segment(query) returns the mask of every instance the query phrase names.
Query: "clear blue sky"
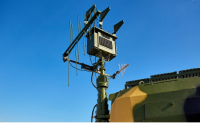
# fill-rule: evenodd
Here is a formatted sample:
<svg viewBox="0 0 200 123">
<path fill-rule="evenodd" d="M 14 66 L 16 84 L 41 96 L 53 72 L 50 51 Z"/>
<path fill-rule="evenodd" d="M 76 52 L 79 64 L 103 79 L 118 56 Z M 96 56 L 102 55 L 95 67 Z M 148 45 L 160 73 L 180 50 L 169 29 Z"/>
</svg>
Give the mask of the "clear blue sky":
<svg viewBox="0 0 200 123">
<path fill-rule="evenodd" d="M 70 86 L 68 86 L 68 64 L 62 62 L 62 54 L 69 45 L 70 38 L 69 21 L 71 17 L 73 18 L 74 38 L 77 34 L 77 17 L 79 13 L 81 17 L 81 25 L 83 28 L 83 15 L 94 3 L 101 12 L 110 5 L 111 9 L 104 20 L 103 28 L 109 32 L 113 31 L 113 25 L 122 20 L 126 21 L 117 33 L 117 57 L 106 65 L 106 74 L 112 74 L 118 70 L 118 64 L 130 64 L 121 80 L 117 75 L 115 80 L 109 80 L 108 95 L 123 89 L 126 81 L 148 78 L 151 75 L 176 71 L 193 68 L 200 68 L 200 0 L 120 0 L 100 0 L 102 1 L 86 0 L 56 0 L 0 0 L 0 121 L 5 122 L 20 122 L 24 121 L 28 122 L 32 121 L 37 122 L 56 122 L 54 121 L 70 122 L 74 121 L 79 122 L 90 122 L 91 115 L 93 107 L 97 102 L 97 92 L 91 83 L 91 73 L 85 72 L 78 72 L 78 77 L 74 68 L 70 67 Z M 90 65 L 89 56 L 83 53 L 82 38 L 79 44 L 80 49 L 80 61 Z M 71 58 L 75 60 L 73 50 Z M 92 80 L 95 82 L 95 75 Z"/>
</svg>

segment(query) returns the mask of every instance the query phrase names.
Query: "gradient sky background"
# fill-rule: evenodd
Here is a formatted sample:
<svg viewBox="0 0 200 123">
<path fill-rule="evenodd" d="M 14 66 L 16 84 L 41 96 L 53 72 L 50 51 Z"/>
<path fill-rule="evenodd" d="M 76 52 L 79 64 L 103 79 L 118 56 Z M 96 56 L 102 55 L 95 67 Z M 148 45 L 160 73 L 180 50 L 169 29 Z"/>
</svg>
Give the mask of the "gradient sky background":
<svg viewBox="0 0 200 123">
<path fill-rule="evenodd" d="M 106 74 L 112 74 L 118 70 L 118 64 L 130 64 L 121 80 L 118 75 L 115 80 L 109 80 L 108 95 L 123 89 L 126 81 L 141 79 L 150 77 L 150 75 L 158 74 L 200 67 L 200 0 L 120 0 L 103 0 L 99 1 L 89 0 L 70 0 L 0 0 L 0 122 L 32 122 L 30 121 L 38 122 L 73 122 L 90 122 L 91 115 L 93 107 L 97 102 L 97 92 L 91 83 L 91 73 L 78 71 L 78 77 L 74 68 L 70 67 L 70 84 L 68 87 L 68 64 L 62 62 L 62 53 L 66 50 L 70 43 L 70 36 L 69 21 L 72 16 L 74 31 L 74 38 L 77 34 L 77 17 L 80 13 L 82 28 L 83 24 L 84 13 L 95 3 L 99 11 L 102 11 L 110 5 L 111 9 L 104 20 L 103 29 L 111 33 L 114 25 L 123 19 L 125 22 L 117 33 L 117 57 L 106 65 Z M 89 55 L 84 55 L 83 51 L 82 38 L 79 44 L 80 56 L 80 61 L 90 65 Z M 75 60 L 74 49 L 71 55 L 71 59 Z M 96 78 L 94 75 L 93 79 L 94 83 Z M 110 100 L 109 102 L 109 110 L 110 108 Z"/>
</svg>

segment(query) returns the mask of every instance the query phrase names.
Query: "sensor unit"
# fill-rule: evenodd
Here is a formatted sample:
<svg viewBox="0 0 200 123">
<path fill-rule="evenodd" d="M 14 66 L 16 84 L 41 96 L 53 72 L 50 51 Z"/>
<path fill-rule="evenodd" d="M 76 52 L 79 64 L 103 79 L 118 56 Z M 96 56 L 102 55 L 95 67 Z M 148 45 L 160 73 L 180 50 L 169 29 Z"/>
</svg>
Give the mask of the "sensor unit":
<svg viewBox="0 0 200 123">
<path fill-rule="evenodd" d="M 116 42 L 117 36 L 114 35 L 116 34 L 112 34 L 105 31 L 101 29 L 94 26 L 90 31 L 89 30 L 86 36 L 87 38 L 87 52 L 90 56 L 91 55 L 98 57 L 101 57 L 101 55 L 106 59 L 104 60 L 109 61 L 111 60 L 115 57 L 116 57 L 117 54 L 116 49 Z"/>
</svg>

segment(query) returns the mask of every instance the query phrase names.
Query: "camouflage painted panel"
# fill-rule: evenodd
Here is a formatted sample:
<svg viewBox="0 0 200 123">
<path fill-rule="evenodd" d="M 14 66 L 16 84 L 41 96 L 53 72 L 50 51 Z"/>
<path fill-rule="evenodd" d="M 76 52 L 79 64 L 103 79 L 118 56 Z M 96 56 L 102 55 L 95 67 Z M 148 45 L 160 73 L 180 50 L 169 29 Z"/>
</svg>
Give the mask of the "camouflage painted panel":
<svg viewBox="0 0 200 123">
<path fill-rule="evenodd" d="M 112 102 L 110 118 L 110 122 L 117 122 L 150 121 L 168 122 L 175 121 L 183 122 L 186 121 L 200 121 L 200 80 L 200 76 L 195 76 L 188 78 L 179 78 L 168 80 L 158 81 L 149 83 L 145 83 L 126 89 L 122 90 L 119 92 L 109 95 L 109 98 Z"/>
</svg>

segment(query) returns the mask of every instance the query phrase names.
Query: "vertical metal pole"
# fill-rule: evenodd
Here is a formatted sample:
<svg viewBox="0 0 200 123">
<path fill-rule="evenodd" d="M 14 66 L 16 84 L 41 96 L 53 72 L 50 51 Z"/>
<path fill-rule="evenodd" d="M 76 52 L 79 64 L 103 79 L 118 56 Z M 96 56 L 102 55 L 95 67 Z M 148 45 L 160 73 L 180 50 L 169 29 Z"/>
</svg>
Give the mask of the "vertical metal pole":
<svg viewBox="0 0 200 123">
<path fill-rule="evenodd" d="M 109 115 L 108 105 L 107 102 L 108 102 L 106 90 L 107 90 L 109 82 L 107 77 L 103 74 L 105 74 L 104 62 L 104 58 L 102 56 L 101 61 L 101 65 L 100 70 L 101 72 L 98 78 L 97 79 L 96 83 L 97 83 L 98 96 L 97 105 L 97 109 L 95 119 L 96 117 L 96 122 L 108 122 L 110 116 Z"/>
</svg>

